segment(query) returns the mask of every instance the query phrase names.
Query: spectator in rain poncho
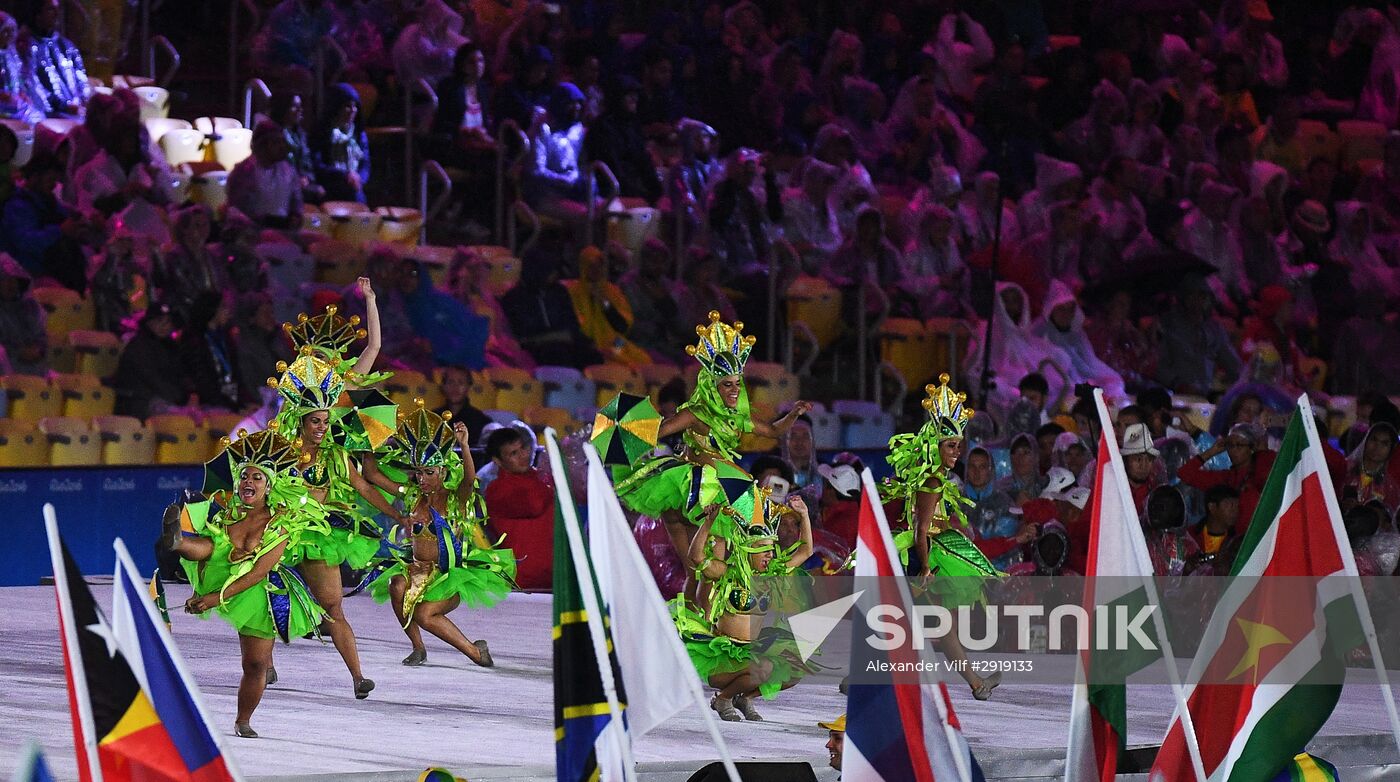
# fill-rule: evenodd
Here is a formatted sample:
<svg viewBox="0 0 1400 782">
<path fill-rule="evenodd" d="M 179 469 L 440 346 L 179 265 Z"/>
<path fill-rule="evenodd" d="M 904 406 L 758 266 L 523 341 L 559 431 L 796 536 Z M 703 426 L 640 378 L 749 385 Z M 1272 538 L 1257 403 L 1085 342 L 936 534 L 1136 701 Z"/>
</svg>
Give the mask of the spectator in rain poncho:
<svg viewBox="0 0 1400 782">
<path fill-rule="evenodd" d="M 935 38 L 924 45 L 923 51 L 933 57 L 939 66 L 937 81 L 941 89 L 969 104 L 974 96 L 976 86 L 975 71 L 990 64 L 995 56 L 995 47 L 985 28 L 969 16 L 965 10 L 954 13 L 945 14 L 939 23 Z"/>
<path fill-rule="evenodd" d="M 885 236 L 883 215 L 874 207 L 867 206 L 862 208 L 856 220 L 855 230 L 822 271 L 822 276 L 833 285 L 843 291 L 844 313 L 854 316 L 858 291 L 862 285 L 877 287 L 891 295 L 903 293 L 903 270 L 899 252 Z M 868 295 L 866 302 L 867 313 L 875 311 L 879 307 L 876 295 Z"/>
<path fill-rule="evenodd" d="M 840 170 L 834 166 L 810 158 L 803 164 L 799 188 L 790 188 L 783 196 L 783 227 L 784 235 L 801 257 L 805 266 L 809 269 L 820 266 L 840 247 L 842 240 L 839 224 L 831 199 L 833 189 L 840 177 Z"/>
<path fill-rule="evenodd" d="M 573 308 L 583 334 L 608 362 L 637 367 L 652 363 L 651 355 L 628 338 L 635 320 L 628 300 L 622 289 L 608 279 L 607 260 L 602 250 L 589 245 L 579 253 L 579 279 L 565 282 Z"/>
<path fill-rule="evenodd" d="M 1096 460 L 1085 438 L 1079 434 L 1072 432 L 1063 432 L 1056 436 L 1051 456 L 1052 467 L 1058 467 L 1068 470 L 1076 479 L 1076 484 L 1091 489 L 1094 483 Z"/>
<path fill-rule="evenodd" d="M 1210 285 L 1221 301 L 1248 299 L 1250 285 L 1244 274 L 1244 262 L 1237 232 L 1230 218 L 1231 207 L 1239 193 L 1236 189 L 1210 179 L 1202 185 L 1196 206 L 1183 220 L 1181 247 L 1215 267 L 1218 273 L 1211 278 Z"/>
<path fill-rule="evenodd" d="M 934 317 L 959 317 L 972 312 L 971 293 L 971 275 L 959 252 L 954 236 L 955 214 L 942 204 L 930 204 L 924 208 L 915 225 L 915 231 L 902 258 L 903 276 L 906 290 L 916 298 L 918 315 L 922 320 Z"/>
<path fill-rule="evenodd" d="M 441 0 L 428 0 L 418 9 L 416 21 L 405 26 L 392 47 L 392 58 L 400 84 L 409 85 L 421 78 L 434 86 L 451 74 L 456 49 L 469 40 L 461 34 L 464 19 Z"/>
<path fill-rule="evenodd" d="M 752 149 L 742 148 L 729 155 L 723 178 L 713 185 L 709 208 L 712 249 L 723 259 L 728 279 L 760 273 L 766 269 L 771 249 L 772 225 L 782 219 L 781 195 L 772 167 L 763 167 L 761 155 Z"/>
<path fill-rule="evenodd" d="M 1369 23 L 1379 30 L 1379 37 L 1373 48 L 1368 78 L 1357 104 L 1357 117 L 1378 122 L 1393 130 L 1400 121 L 1400 35 L 1395 26 L 1380 13 L 1373 11 Z"/>
<path fill-rule="evenodd" d="M 1369 287 L 1378 291 L 1390 302 L 1400 301 L 1400 274 L 1384 260 L 1372 237 L 1371 208 L 1360 201 L 1346 201 L 1336 204 L 1337 229 L 1328 246 L 1328 252 L 1332 260 L 1350 268 L 1349 278 L 1352 287 L 1359 291 Z"/>
<path fill-rule="evenodd" d="M 832 193 L 831 200 L 843 234 L 849 234 L 853 228 L 856 213 L 866 204 L 873 202 L 878 195 L 869 172 L 856 156 L 856 149 L 851 134 L 837 124 L 829 123 L 819 129 L 812 147 L 812 156 L 816 159 L 835 166 L 840 170 L 840 177 Z"/>
<path fill-rule="evenodd" d="M 1134 79 L 1129 88 L 1128 99 L 1129 110 L 1128 121 L 1122 132 L 1121 145 L 1116 152 L 1136 162 L 1150 166 L 1159 166 L 1166 160 L 1167 140 L 1159 125 L 1162 109 L 1160 97 L 1156 89 L 1139 79 Z"/>
<path fill-rule="evenodd" d="M 1090 383 L 1103 389 L 1108 400 L 1124 399 L 1125 395 L 1124 382 L 1118 373 L 1098 358 L 1084 328 L 1084 313 L 1072 291 L 1058 279 L 1051 283 L 1043 308 L 1041 319 L 1034 329 L 1034 334 L 1059 347 L 1069 359 L 1069 364 L 1062 366 L 1072 384 Z"/>
<path fill-rule="evenodd" d="M 1050 210 L 1052 205 L 1078 196 L 1083 184 L 1083 174 L 1077 165 L 1040 154 L 1035 156 L 1036 186 L 1022 196 L 1019 206 L 1018 222 L 1022 235 L 1030 236 L 1050 228 Z"/>
<path fill-rule="evenodd" d="M 1337 394 L 1354 394 L 1370 389 L 1392 389 L 1400 386 L 1400 330 L 1385 320 L 1385 301 L 1379 292 L 1370 288 L 1364 288 L 1357 292 L 1354 313 L 1338 329 L 1331 355 L 1328 376 L 1330 391 Z"/>
<path fill-rule="evenodd" d="M 1017 399 L 1016 384 L 1022 377 L 1034 372 L 1042 372 L 1050 387 L 1046 399 L 1060 399 L 1065 389 L 1061 373 L 1069 367 L 1071 360 L 1062 349 L 1034 333 L 1031 323 L 1031 308 L 1024 290 L 1014 283 L 998 282 L 993 303 L 993 325 L 989 363 L 997 382 L 992 394 L 992 406 L 1001 410 L 1009 409 Z M 988 324 L 984 323 L 969 347 L 967 370 L 969 378 L 982 378 Z M 1040 369 L 1042 362 L 1048 362 L 1055 368 Z"/>
<path fill-rule="evenodd" d="M 1123 148 L 1124 136 L 1123 122 L 1126 118 L 1128 107 L 1126 98 L 1119 89 L 1106 79 L 1093 89 L 1093 100 L 1088 114 L 1067 126 L 1061 133 L 1061 145 L 1071 159 L 1090 174 L 1096 173 L 1110 156 Z"/>
<path fill-rule="evenodd" d="M 1389 509 L 1400 508 L 1400 482 L 1390 476 L 1387 469 L 1392 453 L 1397 449 L 1397 429 L 1387 421 L 1372 424 L 1359 445 L 1349 456 L 1347 473 L 1341 489 L 1340 502 L 1363 504 L 1378 499 Z"/>
<path fill-rule="evenodd" d="M 885 99 L 876 84 L 858 77 L 848 77 L 843 81 L 842 94 L 842 115 L 836 122 L 851 135 L 861 162 L 871 171 L 879 171 L 886 167 L 893 145 L 881 120 L 887 108 Z"/>
<path fill-rule="evenodd" d="M 958 208 L 960 229 L 968 250 L 974 253 L 991 245 L 996 237 L 998 205 L 1001 210 L 1001 240 L 1004 247 L 1021 240 L 1021 228 L 1013 203 L 1002 198 L 998 174 L 990 170 L 977 173 L 972 189 L 964 193 Z"/>
<path fill-rule="evenodd" d="M 1067 200 L 1053 205 L 1050 211 L 1050 228 L 1027 237 L 1022 246 L 1022 252 L 1033 264 L 1039 277 L 1048 280 L 1057 280 L 1076 287 L 1082 283 L 1082 270 L 1081 261 L 1086 251 L 1083 208 L 1077 200 Z"/>
<path fill-rule="evenodd" d="M 11 255 L 0 252 L 0 358 L 8 356 L 10 364 L 8 371 L 34 375 L 45 375 L 47 370 L 47 341 L 45 327 L 46 317 L 43 309 L 30 292 L 31 276 Z"/>
<path fill-rule="evenodd" d="M 1180 393 L 1206 394 L 1218 385 L 1228 387 L 1240 375 L 1241 363 L 1231 343 L 1231 338 L 1214 316 L 1218 303 L 1210 285 L 1198 275 L 1189 275 L 1180 282 L 1173 307 L 1158 319 L 1159 350 L 1156 379 L 1163 385 Z"/>
<path fill-rule="evenodd" d="M 433 361 L 439 366 L 465 366 L 475 370 L 485 368 L 485 349 L 489 328 L 487 319 L 473 312 L 452 296 L 435 288 L 425 265 L 420 262 L 406 261 L 401 272 L 401 291 L 403 295 L 403 303 L 414 332 L 430 342 Z"/>
<path fill-rule="evenodd" d="M 903 158 L 902 165 L 918 178 L 926 178 L 930 167 L 936 164 L 952 165 L 963 175 L 971 175 L 986 152 L 981 142 L 965 127 L 957 114 L 939 102 L 933 78 L 915 75 L 901 86 L 885 124 L 889 136 Z"/>
</svg>

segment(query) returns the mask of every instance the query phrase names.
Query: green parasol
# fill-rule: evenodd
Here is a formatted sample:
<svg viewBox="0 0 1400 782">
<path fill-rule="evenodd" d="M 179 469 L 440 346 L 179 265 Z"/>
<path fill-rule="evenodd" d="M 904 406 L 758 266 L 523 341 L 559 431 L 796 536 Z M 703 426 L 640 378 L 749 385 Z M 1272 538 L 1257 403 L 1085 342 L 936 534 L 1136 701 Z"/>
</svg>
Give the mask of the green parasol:
<svg viewBox="0 0 1400 782">
<path fill-rule="evenodd" d="M 621 392 L 596 414 L 591 440 L 606 465 L 630 466 L 657 447 L 661 417 L 648 397 L 635 395 Z"/>
<path fill-rule="evenodd" d="M 228 448 L 220 448 L 217 454 L 204 464 L 204 477 L 201 492 L 207 497 L 211 497 L 220 492 L 227 492 L 232 491 L 234 487 L 233 466 L 229 457 Z"/>
<path fill-rule="evenodd" d="M 336 406 L 347 408 L 339 419 L 339 425 L 336 429 L 336 441 L 348 450 L 357 452 L 377 450 L 393 435 L 396 427 L 398 406 L 379 390 L 371 388 L 345 391 Z"/>
</svg>

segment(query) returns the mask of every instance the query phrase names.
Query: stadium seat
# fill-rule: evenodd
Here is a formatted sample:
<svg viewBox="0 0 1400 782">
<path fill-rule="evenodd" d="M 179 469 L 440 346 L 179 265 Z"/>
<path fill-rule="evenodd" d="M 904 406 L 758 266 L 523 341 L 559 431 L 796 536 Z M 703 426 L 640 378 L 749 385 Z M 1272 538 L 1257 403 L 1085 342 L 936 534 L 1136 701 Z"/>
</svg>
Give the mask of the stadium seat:
<svg viewBox="0 0 1400 782">
<path fill-rule="evenodd" d="M 596 384 L 591 380 L 584 378 L 581 372 L 573 368 L 553 366 L 539 366 L 534 373 L 535 379 L 542 384 L 545 393 L 544 400 L 545 406 L 570 411 L 595 405 L 597 393 Z"/>
<path fill-rule="evenodd" d="M 523 420 L 538 432 L 542 434 L 547 427 L 553 428 L 561 439 L 578 430 L 582 426 L 569 410 L 554 407 L 538 406 L 526 409 L 523 414 Z"/>
<path fill-rule="evenodd" d="M 62 415 L 63 400 L 59 390 L 52 388 L 46 378 L 30 375 L 0 375 L 0 383 L 6 391 L 9 405 L 8 414 L 10 418 L 32 422 L 36 422 L 43 418 Z"/>
<path fill-rule="evenodd" d="M 72 372 L 75 366 L 74 351 L 68 343 L 67 334 L 61 335 L 48 334 L 47 363 L 50 370 L 61 373 Z"/>
<path fill-rule="evenodd" d="M 101 441 L 101 464 L 112 466 L 125 465 L 149 465 L 155 463 L 156 440 L 150 428 L 134 417 L 105 415 L 92 418 L 92 427 L 97 433 Z"/>
<path fill-rule="evenodd" d="M 170 167 L 175 168 L 183 164 L 203 162 L 205 157 L 205 135 L 196 130 L 175 128 L 169 130 L 162 135 L 158 143 Z"/>
<path fill-rule="evenodd" d="M 960 367 L 965 363 L 971 336 L 971 332 L 966 322 L 955 318 L 932 318 L 925 322 L 925 327 L 931 339 L 930 348 L 934 357 L 930 362 L 934 372 L 927 380 L 934 380 L 941 372 L 947 372 L 956 379 Z M 911 389 L 918 388 L 912 382 Z"/>
<path fill-rule="evenodd" d="M 402 409 L 407 410 L 414 408 L 416 399 L 422 399 L 427 409 L 435 409 L 441 406 L 441 393 L 428 376 L 423 373 L 412 370 L 396 370 L 393 377 L 383 383 L 382 387 L 385 394 Z"/>
<path fill-rule="evenodd" d="M 848 449 L 877 449 L 887 447 L 889 438 L 895 433 L 893 417 L 883 411 L 877 403 L 860 400 L 838 400 L 832 403 L 832 412 L 839 418 L 842 428 L 842 447 Z"/>
<path fill-rule="evenodd" d="M 587 367 L 583 372 L 584 376 L 596 384 L 595 404 L 599 407 L 603 407 L 621 391 L 642 396 L 648 392 L 640 374 L 631 369 L 620 365 L 600 364 Z"/>
<path fill-rule="evenodd" d="M 799 396 L 799 381 L 781 364 L 749 360 L 745 368 L 745 380 L 751 404 L 767 406 L 776 410 L 797 400 Z"/>
<path fill-rule="evenodd" d="M 514 421 L 520 419 L 520 413 L 508 410 L 496 409 L 485 409 L 481 412 L 494 422 L 503 425 L 509 425 Z"/>
<path fill-rule="evenodd" d="M 517 419 L 525 409 L 543 405 L 544 397 L 543 386 L 527 371 L 513 367 L 490 367 L 483 371 L 487 380 L 495 389 L 494 408 L 514 411 Z"/>
<path fill-rule="evenodd" d="M 80 374 L 57 374 L 51 380 L 51 385 L 62 400 L 62 415 L 70 417 L 93 418 L 91 417 L 110 415 L 114 405 L 114 394 L 112 389 L 102 385 L 96 377 Z"/>
<path fill-rule="evenodd" d="M 837 339 L 843 331 L 840 292 L 822 278 L 802 276 L 794 280 L 786 293 L 788 324 L 802 322 L 811 330 L 821 348 L 825 348 Z"/>
<path fill-rule="evenodd" d="M 1338 165 L 1344 170 L 1351 170 L 1361 159 L 1383 158 L 1383 153 L 1385 136 L 1387 131 L 1384 125 L 1378 122 L 1363 120 L 1342 120 L 1337 123 L 1338 134 L 1341 139 L 1341 158 Z"/>
<path fill-rule="evenodd" d="M 49 461 L 49 444 L 45 436 L 35 427 L 34 423 L 10 418 L 0 418 L 0 468 L 46 466 Z"/>
<path fill-rule="evenodd" d="M 877 334 L 881 361 L 891 364 L 910 388 L 919 387 L 933 378 L 940 358 L 946 363 L 946 348 L 940 357 L 937 352 L 936 341 L 920 320 L 905 318 L 890 318 L 882 324 Z"/>
<path fill-rule="evenodd" d="M 9 128 L 15 135 L 18 145 L 15 155 L 11 162 L 12 170 L 20 170 L 31 158 L 33 153 L 35 137 L 35 129 L 23 121 L 8 119 L 0 119 L 0 124 Z"/>
<path fill-rule="evenodd" d="M 472 372 L 472 381 L 469 394 L 472 405 L 479 409 L 486 409 L 495 407 L 496 389 L 482 371 Z M 437 377 L 437 382 L 441 385 L 441 378 Z"/>
<path fill-rule="evenodd" d="M 251 156 L 252 129 L 233 128 L 221 132 L 213 143 L 215 159 L 224 169 L 230 171 L 239 163 Z"/>
<path fill-rule="evenodd" d="M 213 117 L 203 116 L 195 119 L 192 126 L 202 134 L 209 135 L 220 134 L 228 130 L 243 128 L 243 123 L 237 118 L 217 116 Z"/>
<path fill-rule="evenodd" d="M 156 464 L 201 464 L 209 458 L 208 434 L 185 415 L 157 415 L 149 417 L 147 424 L 156 436 Z"/>
<path fill-rule="evenodd" d="M 87 419 L 54 416 L 41 419 L 38 423 L 38 429 L 47 437 L 50 449 L 49 464 L 53 466 L 92 466 L 100 464 L 102 459 L 102 442 L 97 432 L 92 429 Z"/>
<path fill-rule="evenodd" d="M 92 303 L 71 289 L 58 287 L 45 287 L 32 290 L 34 297 L 46 312 L 46 329 L 49 336 L 64 337 L 70 332 L 76 330 L 92 329 L 95 319 L 95 312 Z"/>
<path fill-rule="evenodd" d="M 337 239 L 328 239 L 316 242 L 307 249 L 316 262 L 315 281 L 324 283 L 340 286 L 348 285 L 363 273 L 365 256 L 361 246 Z"/>
<path fill-rule="evenodd" d="M 828 411 L 820 405 L 815 405 L 807 416 L 811 421 L 814 447 L 819 450 L 836 450 L 842 448 L 842 425 L 838 415 Z"/>
<path fill-rule="evenodd" d="M 210 459 L 222 449 L 221 439 L 225 437 L 231 437 L 235 429 L 244 418 L 240 413 L 214 413 L 204 416 L 203 427 L 206 432 L 209 443 L 209 448 L 208 452 Z"/>
<path fill-rule="evenodd" d="M 1336 162 L 1341 144 L 1338 134 L 1331 130 L 1325 122 L 1319 120 L 1299 119 L 1298 135 L 1307 160 L 1318 158 L 1325 158 Z M 1267 126 L 1261 125 L 1261 130 L 1266 131 Z"/>
<path fill-rule="evenodd" d="M 75 354 L 75 372 L 103 379 L 112 377 L 116 371 L 122 344 L 117 336 L 108 332 L 92 330 L 76 330 L 69 333 L 68 340 Z"/>
<path fill-rule="evenodd" d="M 152 142 L 158 145 L 161 139 L 166 133 L 176 130 L 189 130 L 193 127 L 189 121 L 181 119 L 168 118 L 150 118 L 143 122 Z"/>
<path fill-rule="evenodd" d="M 646 385 L 648 392 L 654 399 L 658 391 L 673 380 L 682 377 L 679 367 L 667 364 L 646 364 L 638 367 L 638 372 Z"/>
</svg>

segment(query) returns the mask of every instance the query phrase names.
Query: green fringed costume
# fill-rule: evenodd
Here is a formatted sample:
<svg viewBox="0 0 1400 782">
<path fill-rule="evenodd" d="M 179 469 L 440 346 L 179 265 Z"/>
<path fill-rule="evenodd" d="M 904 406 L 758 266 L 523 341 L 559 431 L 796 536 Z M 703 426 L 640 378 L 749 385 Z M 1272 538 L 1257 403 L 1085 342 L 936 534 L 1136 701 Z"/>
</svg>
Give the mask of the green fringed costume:
<svg viewBox="0 0 1400 782">
<path fill-rule="evenodd" d="M 395 468 L 409 470 L 437 467 L 447 470 L 443 482 L 447 495 L 446 515 L 429 506 L 431 521 L 413 525 L 406 540 L 396 540 L 394 561 L 369 585 L 370 593 L 380 604 L 390 599 L 389 585 L 399 575 L 410 579 L 402 614 L 411 618 L 416 605 L 458 598 L 468 607 L 492 607 L 513 591 L 516 563 L 513 551 L 492 546 L 482 531 L 487 517 L 483 496 L 476 485 L 465 499 L 459 491 L 465 477 L 462 457 L 453 450 L 454 438 L 447 423 L 451 414 L 441 417 L 420 407 L 412 413 L 402 414 L 395 436 L 395 445 L 386 461 Z M 432 538 L 438 551 L 437 562 L 414 562 L 414 538 Z M 426 500 L 415 485 L 404 488 L 403 501 L 407 513 Z"/>
<path fill-rule="evenodd" d="M 335 567 L 345 562 L 355 569 L 365 568 L 381 550 L 381 530 L 364 508 L 348 476 L 353 467 L 350 451 L 340 438 L 328 433 L 319 446 L 314 462 L 301 468 L 300 475 L 309 491 L 325 491 L 325 498 L 319 503 L 324 512 L 319 522 L 304 531 L 295 545 L 288 547 L 284 560 L 292 566 L 307 561 L 319 561 Z M 303 346 L 299 357 L 289 366 L 279 362 L 280 379 L 268 381 L 284 397 L 284 406 L 269 426 L 287 439 L 299 437 L 304 417 L 314 412 L 327 411 L 332 432 L 339 433 L 349 428 L 347 418 L 354 414 L 354 407 L 345 394 L 346 381 L 329 363 L 315 356 L 310 346 Z M 373 447 L 374 443 L 366 442 L 366 447 Z"/>
<path fill-rule="evenodd" d="M 250 466 L 266 474 L 269 488 L 266 502 L 273 513 L 256 550 L 237 551 L 226 528 L 244 518 L 248 512 L 234 496 L 223 500 L 229 507 L 206 501 L 185 505 L 181 520 L 197 535 L 208 538 L 214 546 L 210 559 L 200 562 L 186 560 L 181 562 L 196 594 L 219 593 L 223 602 L 214 610 L 241 635 L 262 638 L 280 638 L 284 643 L 317 630 L 325 615 L 297 573 L 280 561 L 262 581 L 228 598 L 222 598 L 228 587 L 254 569 L 258 560 L 286 542 L 294 546 L 304 532 L 319 523 L 319 505 L 306 495 L 304 485 L 291 472 L 298 456 L 296 446 L 268 430 L 244 436 L 215 459 L 227 459 L 235 477 Z"/>
<path fill-rule="evenodd" d="M 623 504 L 637 512 L 657 519 L 666 511 L 680 510 L 691 523 L 699 526 L 707 507 L 717 503 L 727 505 L 744 490 L 743 481 L 752 481 L 751 475 L 737 464 L 738 450 L 743 435 L 753 429 L 747 388 L 742 387 L 736 408 L 729 408 L 720 396 L 716 382 L 725 377 L 741 375 L 756 338 L 742 335 L 743 323 L 723 324 L 719 312 L 711 311 L 709 325 L 697 326 L 698 344 L 687 346 L 687 352 L 701 363 L 696 386 L 689 400 L 678 409 L 688 411 L 710 430 L 704 436 L 688 428 L 682 435 L 684 446 L 679 455 L 646 457 L 628 470 L 615 470 L 617 495 Z M 732 534 L 728 519 L 717 519 L 714 534 L 727 538 Z"/>
<path fill-rule="evenodd" d="M 726 540 L 726 571 L 711 583 L 709 611 L 702 613 L 687 607 L 680 596 L 672 602 L 673 615 L 688 654 L 702 681 L 708 682 L 711 676 L 744 672 L 758 661 L 769 663 L 773 669 L 757 687 L 764 699 L 773 699 L 780 690 L 817 668 L 803 662 L 791 632 L 785 628 L 766 626 L 753 641 L 740 641 L 717 633 L 720 619 L 728 613 L 761 616 L 771 610 L 774 597 L 769 586 L 791 573 L 793 548 L 783 552 L 777 551 L 765 571 L 755 573 L 750 562 L 750 555 L 776 549 L 777 538 L 772 526 L 785 507 L 772 502 L 766 489 L 754 485 L 739 502 L 720 511 L 731 516 L 732 537 Z M 700 577 L 715 554 L 713 533 L 706 546 L 706 557 L 696 569 Z"/>
<path fill-rule="evenodd" d="M 964 404 L 966 395 L 954 392 L 948 385 L 949 377 L 945 374 L 940 377 L 940 385 L 927 385 L 923 405 L 930 417 L 917 432 L 897 435 L 891 438 L 889 461 L 895 474 L 881 485 L 882 501 L 902 500 L 905 529 L 894 537 L 902 561 L 907 565 L 910 550 L 916 541 L 917 507 L 919 494 L 934 494 L 936 499 L 934 516 L 930 523 L 928 560 L 933 592 L 945 606 L 960 606 L 982 602 L 985 598 L 982 584 L 985 579 L 1003 576 L 961 529 L 968 527 L 964 507 L 973 504 L 962 492 L 952 475 L 942 467 L 939 445 L 946 439 L 962 438 L 964 426 L 973 413 Z"/>
</svg>

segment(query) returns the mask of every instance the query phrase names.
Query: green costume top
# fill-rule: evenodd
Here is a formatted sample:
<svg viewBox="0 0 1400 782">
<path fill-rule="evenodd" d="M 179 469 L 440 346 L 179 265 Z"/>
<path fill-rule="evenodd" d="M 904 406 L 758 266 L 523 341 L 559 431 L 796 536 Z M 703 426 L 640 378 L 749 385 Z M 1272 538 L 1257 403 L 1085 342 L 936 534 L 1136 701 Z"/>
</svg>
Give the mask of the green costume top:
<svg viewBox="0 0 1400 782">
<path fill-rule="evenodd" d="M 741 437 L 753 429 L 747 388 L 742 385 L 742 371 L 755 343 L 755 337 L 742 335 L 743 323 L 725 324 L 716 310 L 709 313 L 709 324 L 695 327 L 699 340 L 685 350 L 702 364 L 693 394 L 679 409 L 689 412 L 708 429 L 707 435 L 688 428 L 682 434 L 684 447 L 679 455 L 645 457 L 627 474 L 617 475 L 616 490 L 621 501 L 636 512 L 657 518 L 667 511 L 680 510 L 692 524 L 699 524 L 709 504 L 733 504 L 753 478 L 736 464 Z M 725 377 L 739 376 L 742 386 L 736 407 L 730 408 L 719 395 L 718 382 Z M 727 515 L 716 520 L 713 533 L 728 539 L 733 533 Z"/>
<path fill-rule="evenodd" d="M 216 493 L 216 499 L 185 505 L 182 525 L 213 542 L 212 556 L 204 562 L 186 561 L 182 563 L 196 594 L 220 594 L 221 603 L 214 610 L 242 635 L 263 638 L 280 638 L 285 642 L 317 630 L 325 615 L 298 574 L 281 561 L 259 582 L 238 593 L 226 596 L 228 588 L 255 569 L 258 561 L 284 543 L 294 545 L 306 531 L 320 525 L 323 513 L 293 472 L 300 456 L 298 445 L 268 430 L 242 436 L 237 442 L 228 445 L 214 462 L 225 461 L 234 478 L 250 467 L 261 471 L 268 480 L 267 504 L 272 515 L 255 550 L 240 550 L 233 543 L 226 526 L 242 521 L 248 513 L 235 494 L 224 488 Z"/>
<path fill-rule="evenodd" d="M 410 471 L 428 468 L 444 469 L 443 485 L 447 496 L 445 516 L 429 505 L 429 522 L 415 522 L 409 530 L 396 529 L 394 561 L 370 585 L 370 592 L 379 603 L 388 599 L 391 579 L 402 575 L 409 579 L 409 589 L 405 595 L 403 615 L 412 619 L 414 607 L 421 602 L 436 602 L 456 597 L 469 607 L 489 607 L 501 601 L 514 587 L 516 561 L 512 550 L 494 547 L 486 538 L 483 529 L 487 516 L 483 497 L 476 485 L 465 499 L 458 493 L 466 473 L 463 459 L 454 449 L 455 439 L 449 424 L 451 413 L 440 416 L 423 408 L 420 400 L 417 410 L 401 414 L 387 462 L 395 468 Z M 437 562 L 415 562 L 414 541 L 422 539 L 434 540 L 438 553 Z M 408 484 L 403 491 L 404 509 L 411 512 L 427 501 L 416 484 Z"/>
<path fill-rule="evenodd" d="M 966 395 L 952 390 L 948 385 L 949 375 L 942 374 L 939 385 L 928 385 L 923 406 L 930 417 L 917 432 L 897 435 L 891 438 L 888 460 L 895 473 L 881 485 L 881 501 L 904 500 L 903 516 L 907 529 L 894 536 L 902 562 L 908 565 L 908 553 L 916 541 L 917 503 L 920 493 L 934 494 L 936 501 L 933 518 L 930 522 L 928 560 L 930 575 L 934 577 L 934 592 L 945 596 L 945 603 L 961 605 L 979 601 L 982 597 L 981 578 L 1003 576 L 961 530 L 969 527 L 963 507 L 975 504 L 964 496 L 955 478 L 941 463 L 940 444 L 947 439 L 961 439 L 966 422 L 972 417 L 972 410 L 965 406 Z"/>
</svg>

